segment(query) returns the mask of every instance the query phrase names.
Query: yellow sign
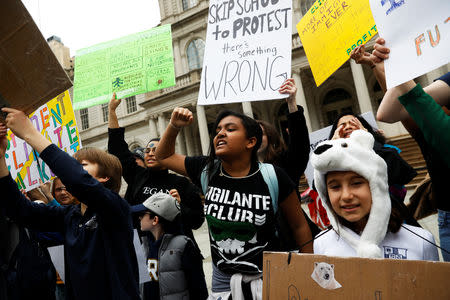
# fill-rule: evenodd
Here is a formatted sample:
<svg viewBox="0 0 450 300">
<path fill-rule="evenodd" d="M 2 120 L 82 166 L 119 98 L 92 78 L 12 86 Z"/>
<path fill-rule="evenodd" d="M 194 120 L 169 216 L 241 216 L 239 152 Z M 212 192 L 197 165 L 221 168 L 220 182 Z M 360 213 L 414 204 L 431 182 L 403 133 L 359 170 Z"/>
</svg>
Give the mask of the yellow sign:
<svg viewBox="0 0 450 300">
<path fill-rule="evenodd" d="M 66 91 L 39 108 L 29 116 L 29 118 L 37 130 L 50 141 L 66 152 L 72 155 L 81 148 L 81 144 L 72 105 L 68 91 Z M 29 190 L 39 185 L 39 179 L 45 182 L 53 178 L 54 174 L 34 150 L 24 141 L 17 137 L 8 129 L 8 143 L 6 157 L 8 168 L 12 176 L 18 184 L 19 188 Z"/>
<path fill-rule="evenodd" d="M 378 32 L 372 14 L 368 0 L 317 0 L 303 17 L 297 25 L 297 29 L 312 71 L 317 87 L 321 84 L 341 66 L 350 56 L 351 51 L 357 46 L 364 44 L 372 38 Z"/>
</svg>

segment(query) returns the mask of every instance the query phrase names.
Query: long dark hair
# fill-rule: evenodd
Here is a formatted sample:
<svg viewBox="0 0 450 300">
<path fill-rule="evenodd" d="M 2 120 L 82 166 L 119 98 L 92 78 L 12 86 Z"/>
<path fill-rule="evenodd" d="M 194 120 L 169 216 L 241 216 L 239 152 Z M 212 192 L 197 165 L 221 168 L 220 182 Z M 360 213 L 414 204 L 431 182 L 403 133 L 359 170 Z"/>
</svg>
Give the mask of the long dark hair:
<svg viewBox="0 0 450 300">
<path fill-rule="evenodd" d="M 263 161 L 267 163 L 274 163 L 278 158 L 279 154 L 287 149 L 286 145 L 278 132 L 274 126 L 266 121 L 258 120 L 257 122 L 263 127 L 267 138 L 267 146 L 265 150 L 264 149 L 264 154 Z"/>
<path fill-rule="evenodd" d="M 386 138 L 381 134 L 378 131 L 374 130 L 372 126 L 362 117 L 358 115 L 356 115 L 352 113 L 342 113 L 337 117 L 333 123 L 328 139 L 329 140 L 331 140 L 333 136 L 336 129 L 337 129 L 339 120 L 344 116 L 350 115 L 356 117 L 361 123 L 368 132 L 371 133 L 375 140 L 383 145 L 386 141 Z"/>
<path fill-rule="evenodd" d="M 252 150 L 251 157 L 252 162 L 258 162 L 257 153 L 262 141 L 262 130 L 259 124 L 253 119 L 243 114 L 229 110 L 222 110 L 218 114 L 214 124 L 213 131 L 210 138 L 210 148 L 208 160 L 208 173 L 210 177 L 214 169 L 214 163 L 217 158 L 215 151 L 214 144 L 214 138 L 216 135 L 215 131 L 219 124 L 222 119 L 228 116 L 232 116 L 236 117 L 240 119 L 246 131 L 246 136 L 248 139 L 254 137 L 256 138 L 256 144 Z"/>
</svg>

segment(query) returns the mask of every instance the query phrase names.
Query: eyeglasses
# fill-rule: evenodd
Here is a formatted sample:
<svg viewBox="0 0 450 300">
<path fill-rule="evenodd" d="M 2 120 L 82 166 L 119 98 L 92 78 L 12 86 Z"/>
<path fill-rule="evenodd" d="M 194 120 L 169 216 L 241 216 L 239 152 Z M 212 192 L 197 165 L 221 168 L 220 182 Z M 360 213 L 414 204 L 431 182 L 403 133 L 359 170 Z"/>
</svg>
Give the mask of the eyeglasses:
<svg viewBox="0 0 450 300">
<path fill-rule="evenodd" d="M 55 192 L 58 192 L 67 191 L 67 188 L 64 186 L 56 188 L 55 187 Z"/>
<path fill-rule="evenodd" d="M 156 153 L 156 149 L 158 148 L 154 147 L 151 147 L 153 148 L 147 147 L 149 148 L 146 148 L 144 152 L 147 153 L 152 153 L 150 152 Z"/>
</svg>

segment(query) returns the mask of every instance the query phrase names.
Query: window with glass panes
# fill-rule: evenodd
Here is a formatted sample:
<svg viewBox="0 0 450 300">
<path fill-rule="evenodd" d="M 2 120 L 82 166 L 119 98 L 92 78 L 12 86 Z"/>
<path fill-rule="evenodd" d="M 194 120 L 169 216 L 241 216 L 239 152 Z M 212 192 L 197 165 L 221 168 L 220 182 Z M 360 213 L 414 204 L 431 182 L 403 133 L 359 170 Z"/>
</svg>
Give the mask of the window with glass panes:
<svg viewBox="0 0 450 300">
<path fill-rule="evenodd" d="M 108 122 L 108 104 L 106 103 L 107 104 L 102 104 L 102 107 L 101 105 L 102 110 L 103 122 Z"/>
<path fill-rule="evenodd" d="M 89 127 L 89 122 L 88 109 L 86 108 L 82 109 L 80 109 L 80 114 L 81 124 L 82 130 L 88 129 Z"/>
<path fill-rule="evenodd" d="M 137 111 L 136 99 L 135 96 L 130 97 L 126 98 L 127 109 L 127 113 L 129 114 L 134 112 Z"/>
</svg>

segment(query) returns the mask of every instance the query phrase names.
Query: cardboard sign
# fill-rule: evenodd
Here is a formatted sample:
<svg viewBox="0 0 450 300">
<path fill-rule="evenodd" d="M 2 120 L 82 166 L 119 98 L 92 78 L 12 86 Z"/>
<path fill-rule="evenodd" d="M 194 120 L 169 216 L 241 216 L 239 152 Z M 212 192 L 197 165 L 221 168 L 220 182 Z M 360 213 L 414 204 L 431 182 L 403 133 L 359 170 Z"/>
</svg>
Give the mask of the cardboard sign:
<svg viewBox="0 0 450 300">
<path fill-rule="evenodd" d="M 419 0 L 370 0 L 370 5 L 381 36 L 386 40 L 386 46 L 390 48 L 389 58 L 385 62 L 385 71 L 387 88 L 391 88 L 435 69 L 450 62 L 450 1 L 434 0 L 423 1 Z"/>
<path fill-rule="evenodd" d="M 351 300 L 370 299 L 376 300 L 395 299 L 421 300 L 426 299 L 450 299 L 450 289 L 448 289 L 448 277 L 450 273 L 450 263 L 422 261 L 387 259 L 344 258 L 307 254 L 292 254 L 288 262 L 289 253 L 264 252 L 263 284 L 263 300 L 282 299 L 308 300 L 321 299 Z"/>
<path fill-rule="evenodd" d="M 2 0 L 0 14 L 0 107 L 12 107 L 23 111 L 28 115 L 48 101 L 71 87 L 72 83 L 56 58 L 31 17 L 21 1 L 17 0 Z"/>
<path fill-rule="evenodd" d="M 171 25 L 169 24 L 146 31 L 86 48 L 77 51 L 75 62 L 74 85 L 74 110 L 109 102 L 114 91 L 119 99 L 175 85 L 175 78 L 172 45 Z"/>
<path fill-rule="evenodd" d="M 377 32 L 377 28 L 370 9 L 369 0 L 317 0 L 303 17 L 297 25 L 297 29 L 312 71 L 317 86 L 321 85 L 326 79 L 330 76 L 344 63 L 350 58 L 351 51 L 358 46 L 367 43 Z"/>
<path fill-rule="evenodd" d="M 310 144 L 310 151 L 314 151 L 318 144 L 324 141 L 328 140 L 328 139 L 332 126 L 329 126 L 313 132 L 309 134 Z M 312 183 L 314 179 L 314 170 L 311 164 L 310 159 L 304 172 L 308 183 L 310 187 L 312 187 Z M 371 112 L 367 112 L 361 115 L 374 129 L 378 129 L 378 126 L 376 122 L 374 114 Z"/>
<path fill-rule="evenodd" d="M 291 67 L 292 32 L 292 2 L 276 0 L 266 1 L 246 1 L 242 0 L 232 1 L 211 0 L 209 8 L 207 33 L 202 74 L 199 93 L 198 104 L 203 105 L 278 99 L 287 97 L 278 93 L 278 89 L 285 80 L 290 77 Z"/>
<path fill-rule="evenodd" d="M 66 91 L 42 106 L 28 117 L 37 129 L 50 141 L 66 152 L 72 155 L 81 148 L 81 143 L 71 102 L 68 91 Z M 6 161 L 12 177 L 17 183 L 20 189 L 30 190 L 39 186 L 39 179 L 46 182 L 55 177 L 52 172 L 42 159 L 40 159 L 38 153 L 31 148 L 26 142 L 16 136 L 8 129 L 8 143 L 6 155 Z"/>
</svg>

